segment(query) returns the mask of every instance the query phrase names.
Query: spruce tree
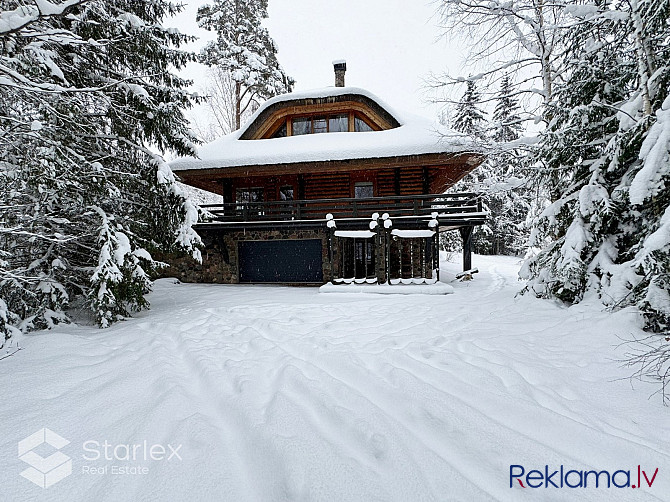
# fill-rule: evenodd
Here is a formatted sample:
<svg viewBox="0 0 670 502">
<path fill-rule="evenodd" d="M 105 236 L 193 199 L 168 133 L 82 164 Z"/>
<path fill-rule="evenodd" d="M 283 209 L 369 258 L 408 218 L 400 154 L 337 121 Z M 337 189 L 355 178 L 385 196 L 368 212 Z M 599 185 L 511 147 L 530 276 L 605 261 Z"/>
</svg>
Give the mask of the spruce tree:
<svg viewBox="0 0 670 502">
<path fill-rule="evenodd" d="M 464 94 L 456 105 L 456 110 L 451 122 L 453 130 L 466 134 L 476 141 L 481 142 L 485 139 L 484 114 L 478 107 L 481 98 L 475 81 L 467 80 Z M 452 188 L 457 192 L 480 192 L 482 188 L 482 182 L 485 178 L 488 166 L 485 162 L 474 171 L 468 174 Z M 491 235 L 491 228 L 485 224 L 474 228 L 472 237 L 473 249 L 476 253 L 486 253 L 487 240 Z M 446 251 L 458 251 L 462 250 L 460 238 L 455 233 L 450 233 L 440 241 Z M 489 209 L 484 203 L 485 209 Z"/>
<path fill-rule="evenodd" d="M 88 307 L 99 325 L 104 327 L 136 310 L 149 306 L 145 296 L 151 287 L 150 273 L 162 265 L 151 258 L 154 250 L 186 250 L 198 258 L 198 238 L 190 226 L 197 220 L 197 209 L 182 195 L 167 164 L 150 149 L 170 150 L 182 155 L 195 153 L 182 110 L 192 104 L 187 82 L 171 72 L 194 58 L 178 47 L 190 38 L 161 26 L 163 18 L 177 13 L 181 7 L 164 0 L 89 0 L 30 4 L 6 0 L 1 3 L 5 16 L 22 22 L 0 27 L 0 272 L 0 328 L 7 337 L 22 330 L 47 328 L 69 320 L 68 307 Z"/>
<path fill-rule="evenodd" d="M 488 225 L 491 231 L 486 240 L 487 244 L 486 250 L 492 254 L 519 255 L 527 245 L 528 229 L 526 222 L 532 196 L 528 191 L 523 175 L 523 166 L 526 160 L 523 154 L 513 142 L 519 139 L 522 131 L 518 102 L 513 95 L 514 91 L 509 75 L 502 78 L 500 89 L 496 97 L 496 104 L 493 115 L 492 134 L 493 145 L 487 159 L 487 177 L 483 185 L 483 190 L 487 197 L 490 214 Z"/>
<path fill-rule="evenodd" d="M 607 146 L 616 136 L 618 129 L 615 105 L 625 98 L 625 86 L 630 80 L 630 61 L 621 65 L 613 64 L 618 56 L 617 48 L 607 43 L 597 54 L 586 51 L 581 40 L 585 30 L 594 28 L 589 26 L 574 30 L 568 42 L 571 48 L 566 54 L 567 60 L 572 62 L 564 84 L 555 88 L 554 100 L 550 105 L 551 123 L 541 137 L 535 183 L 550 186 L 554 202 L 541 214 L 534 231 L 532 244 L 543 250 L 525 265 L 529 268 L 521 273 L 526 277 L 533 277 L 530 287 L 538 294 L 554 296 L 567 302 L 576 302 L 582 299 L 588 282 L 589 266 L 602 242 L 600 235 L 611 231 L 618 216 L 614 214 L 613 190 L 622 172 L 607 174 L 612 152 Z M 600 29 L 593 35 L 605 39 L 610 30 Z"/>
<path fill-rule="evenodd" d="M 489 140 L 486 133 L 489 127 L 486 123 L 484 113 L 479 107 L 481 98 L 474 82 L 468 81 L 466 91 L 458 104 L 452 127 L 482 142 L 493 140 L 493 144 L 487 144 L 488 158 L 475 172 L 471 173 L 455 186 L 455 190 L 481 193 L 490 216 L 484 224 L 475 228 L 473 234 L 473 247 L 476 252 L 482 254 L 520 254 L 526 244 L 527 228 L 525 221 L 529 210 L 529 205 L 524 185 L 520 177 L 520 152 L 504 144 L 519 138 L 521 129 L 517 102 L 512 95 L 513 91 L 510 78 L 504 77 L 495 110 L 492 134 Z"/>
<path fill-rule="evenodd" d="M 549 112 L 552 119 L 542 138 L 537 183 L 552 182 L 556 197 L 536 224 L 535 241 L 543 250 L 526 265 L 523 275 L 530 279 L 528 288 L 540 295 L 557 297 L 568 302 L 579 302 L 589 290 L 598 294 L 606 304 L 616 308 L 636 304 L 645 315 L 647 328 L 657 331 L 669 330 L 670 324 L 669 266 L 670 262 L 670 209 L 670 157 L 668 153 L 670 145 L 670 69 L 660 63 L 670 58 L 669 4 L 653 7 L 647 3 L 633 2 L 616 7 L 622 10 L 614 16 L 609 5 L 600 5 L 601 13 L 577 22 L 566 38 L 567 49 L 563 58 L 565 82 L 557 91 Z"/>
<path fill-rule="evenodd" d="M 513 89 L 511 81 L 507 74 L 502 78 L 500 89 L 497 97 L 496 104 L 493 115 L 493 132 L 492 139 L 499 143 L 517 140 L 521 135 L 522 130 L 521 119 L 519 115 L 519 104 L 513 93 Z"/>
<path fill-rule="evenodd" d="M 453 120 L 452 125 L 455 130 L 466 134 L 478 139 L 484 139 L 485 135 L 485 131 L 484 124 L 485 120 L 483 111 L 478 108 L 481 99 L 475 80 L 467 80 L 466 89 L 464 94 L 456 107 L 456 112 Z"/>
<path fill-rule="evenodd" d="M 291 77 L 287 76 L 277 59 L 277 48 L 267 29 L 261 25 L 262 20 L 268 17 L 267 8 L 267 0 L 217 0 L 198 9 L 197 20 L 200 27 L 216 33 L 218 39 L 208 43 L 201 53 L 201 61 L 208 65 L 217 67 L 234 81 L 235 129 L 240 129 L 242 118 L 246 112 L 270 97 L 291 91 L 295 82 Z"/>
</svg>

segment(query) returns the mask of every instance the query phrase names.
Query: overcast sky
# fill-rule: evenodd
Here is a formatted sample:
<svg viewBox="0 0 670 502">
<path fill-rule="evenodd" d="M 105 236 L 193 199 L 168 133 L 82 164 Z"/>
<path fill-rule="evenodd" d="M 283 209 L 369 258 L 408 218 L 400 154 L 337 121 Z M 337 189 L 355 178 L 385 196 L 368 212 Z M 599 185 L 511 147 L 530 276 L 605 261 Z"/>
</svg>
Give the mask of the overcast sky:
<svg viewBox="0 0 670 502">
<path fill-rule="evenodd" d="M 335 85 L 332 60 L 346 59 L 348 68 L 346 76 L 347 85 L 366 88 L 393 106 L 432 118 L 437 116 L 438 106 L 426 103 L 423 81 L 430 72 L 440 73 L 447 70 L 453 73 L 459 73 L 461 61 L 458 48 L 450 46 L 441 36 L 434 13 L 436 5 L 430 0 L 269 0 L 269 18 L 265 23 L 279 48 L 279 60 L 289 75 L 296 79 L 296 91 Z M 198 28 L 195 19 L 197 8 L 207 0 L 182 0 L 187 6 L 185 11 L 168 23 L 183 32 L 199 36 L 200 40 L 189 48 L 197 51 L 209 39 L 213 38 L 212 34 Z M 185 74 L 196 82 L 196 88 L 206 77 L 201 65 L 190 65 Z"/>
</svg>

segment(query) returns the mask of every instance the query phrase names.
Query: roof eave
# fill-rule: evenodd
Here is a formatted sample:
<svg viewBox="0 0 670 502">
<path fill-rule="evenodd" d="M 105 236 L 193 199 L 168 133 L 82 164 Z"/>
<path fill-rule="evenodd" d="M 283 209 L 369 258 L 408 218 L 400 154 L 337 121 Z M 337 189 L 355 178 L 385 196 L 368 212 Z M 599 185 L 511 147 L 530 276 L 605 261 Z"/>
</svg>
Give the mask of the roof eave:
<svg viewBox="0 0 670 502">
<path fill-rule="evenodd" d="M 359 169 L 381 169 L 407 166 L 420 167 L 429 165 L 435 167 L 446 166 L 465 162 L 474 169 L 480 165 L 486 158 L 484 153 L 472 151 L 462 151 L 460 152 L 445 152 L 412 154 L 391 156 L 365 157 L 355 157 L 344 159 L 327 159 L 323 160 L 254 164 L 242 164 L 217 167 L 201 168 L 195 167 L 187 169 L 172 169 L 178 175 L 191 175 L 206 176 L 215 174 L 220 177 L 223 173 L 230 175 L 242 171 L 251 173 L 257 171 L 272 169 L 274 174 L 280 174 L 284 172 L 293 174 L 298 173 L 303 169 L 307 172 L 318 170 L 317 165 L 328 170 L 334 168 Z"/>
</svg>

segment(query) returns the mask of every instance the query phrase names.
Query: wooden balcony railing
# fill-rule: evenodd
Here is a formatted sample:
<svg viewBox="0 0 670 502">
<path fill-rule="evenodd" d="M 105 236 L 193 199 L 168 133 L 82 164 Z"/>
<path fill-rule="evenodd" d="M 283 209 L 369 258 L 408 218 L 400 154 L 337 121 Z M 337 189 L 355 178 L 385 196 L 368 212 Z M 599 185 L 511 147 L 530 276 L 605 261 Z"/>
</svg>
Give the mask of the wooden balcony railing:
<svg viewBox="0 0 670 502">
<path fill-rule="evenodd" d="M 257 202 L 243 202 L 203 205 L 202 207 L 210 213 L 212 222 L 282 221 L 325 219 L 327 214 L 332 214 L 335 219 L 366 219 L 376 212 L 380 214 L 387 213 L 392 217 L 429 216 L 435 212 L 448 217 L 475 217 L 483 215 L 481 199 L 480 194 L 470 193 L 452 193 L 446 194 L 408 195 L 385 197 L 376 197 L 363 199 L 349 198 Z"/>
</svg>

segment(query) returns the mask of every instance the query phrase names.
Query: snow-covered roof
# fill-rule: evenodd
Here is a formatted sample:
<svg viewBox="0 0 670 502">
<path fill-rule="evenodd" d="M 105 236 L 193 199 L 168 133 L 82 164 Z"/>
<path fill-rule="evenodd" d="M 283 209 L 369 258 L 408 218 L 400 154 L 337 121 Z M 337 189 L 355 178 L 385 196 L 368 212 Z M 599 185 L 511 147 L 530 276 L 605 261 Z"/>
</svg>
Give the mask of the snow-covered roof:
<svg viewBox="0 0 670 502">
<path fill-rule="evenodd" d="M 251 118 L 246 126 L 239 130 L 200 147 L 198 151 L 199 158 L 185 157 L 176 159 L 169 164 L 174 171 L 256 165 L 284 164 L 317 161 L 330 161 L 371 158 L 380 158 L 427 154 L 473 152 L 479 151 L 470 138 L 422 117 L 398 111 L 390 107 L 369 91 L 353 87 L 331 87 L 322 89 L 284 94 L 266 101 Z M 291 101 L 335 97 L 343 95 L 359 95 L 374 101 L 396 119 L 401 127 L 380 131 L 324 133 L 256 140 L 245 140 L 239 139 L 264 111 L 276 104 Z"/>
</svg>

